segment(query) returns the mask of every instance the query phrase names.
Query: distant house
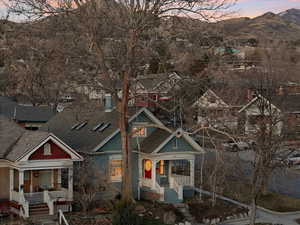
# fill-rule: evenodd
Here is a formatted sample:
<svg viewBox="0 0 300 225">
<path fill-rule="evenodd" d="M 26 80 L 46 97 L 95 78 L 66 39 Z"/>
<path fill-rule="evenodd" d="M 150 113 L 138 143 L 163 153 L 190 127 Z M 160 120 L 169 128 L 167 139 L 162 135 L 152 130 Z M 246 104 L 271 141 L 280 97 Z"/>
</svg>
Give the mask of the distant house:
<svg viewBox="0 0 300 225">
<path fill-rule="evenodd" d="M 130 109 L 130 119 L 129 117 L 131 135 L 130 142 L 133 153 L 132 169 L 133 173 L 133 191 L 135 198 L 145 197 L 165 201 L 182 201 L 188 189 L 194 186 L 195 173 L 194 169 L 195 159 L 195 155 L 204 153 L 203 149 L 190 137 L 182 129 L 174 130 L 170 130 L 163 125 L 150 111 L 145 108 L 138 109 L 134 107 Z M 87 155 L 93 158 L 97 166 L 118 189 L 122 184 L 122 158 L 120 130 L 118 123 L 118 113 L 111 103 L 110 95 L 106 95 L 106 108 L 97 108 L 92 112 L 77 111 L 70 108 L 57 115 L 48 122 L 42 129 L 49 130 L 82 155 Z"/>
<path fill-rule="evenodd" d="M 0 115 L 2 115 L 10 119 L 15 121 L 18 124 L 28 130 L 36 130 L 49 120 L 51 118 L 55 115 L 55 112 L 51 107 L 47 106 L 39 106 L 25 105 L 19 104 L 11 99 L 12 98 L 4 97 L 0 96 Z"/>
<path fill-rule="evenodd" d="M 193 103 L 192 107 L 196 112 L 196 116 L 198 124 L 205 126 L 213 126 L 221 128 L 227 127 L 230 128 L 237 128 L 238 120 L 237 112 L 240 108 L 241 102 L 244 100 L 238 92 L 235 89 L 223 88 L 221 89 L 209 89 L 200 97 Z"/>
<path fill-rule="evenodd" d="M 155 107 L 157 102 L 165 101 L 171 99 L 170 91 L 180 88 L 179 82 L 183 80 L 182 76 L 175 72 L 171 73 L 152 74 L 143 76 L 139 76 L 135 85 L 131 88 L 131 92 L 133 97 L 132 105 L 143 107 Z"/>
<path fill-rule="evenodd" d="M 261 95 L 258 95 L 258 96 L 254 98 L 247 104 L 241 109 L 239 111 L 240 115 L 244 115 L 244 131 L 246 135 L 253 134 L 257 133 L 260 127 L 259 124 L 262 123 L 266 124 L 268 127 L 272 127 L 277 134 L 280 135 L 282 131 L 283 124 L 282 119 L 280 119 L 282 116 L 282 111 L 275 105 L 267 99 Z"/>
<path fill-rule="evenodd" d="M 53 215 L 59 209 L 66 211 L 71 211 L 71 204 L 73 200 L 73 162 L 84 160 L 83 158 L 70 147 L 52 133 L 41 131 L 28 131 L 18 125 L 12 121 L 0 115 L 0 142 L 1 143 L 0 152 L 0 211 L 7 210 L 7 211 L 26 218 L 35 215 Z"/>
</svg>

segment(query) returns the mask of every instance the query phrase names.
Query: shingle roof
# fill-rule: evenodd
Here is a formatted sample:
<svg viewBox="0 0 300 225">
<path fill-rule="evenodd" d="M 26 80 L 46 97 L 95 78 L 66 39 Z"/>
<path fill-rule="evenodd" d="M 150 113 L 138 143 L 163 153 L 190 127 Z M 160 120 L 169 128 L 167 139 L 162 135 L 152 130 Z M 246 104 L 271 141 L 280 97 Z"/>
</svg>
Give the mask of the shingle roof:
<svg viewBox="0 0 300 225">
<path fill-rule="evenodd" d="M 11 99 L 11 98 L 0 96 L 0 114 L 10 119 L 14 118 L 18 121 L 23 122 L 46 122 L 52 117 L 56 114 L 55 113 L 51 107 L 47 106 L 34 106 L 20 105 L 16 102 Z"/>
<path fill-rule="evenodd" d="M 29 152 L 37 146 L 50 135 L 48 132 L 36 131 L 25 131 L 18 140 L 13 147 L 8 153 L 5 158 L 11 161 L 14 161 L 28 152 Z"/>
<path fill-rule="evenodd" d="M 81 152 L 88 152 L 93 149 L 107 137 L 111 135 L 118 127 L 118 113 L 116 109 L 111 112 L 105 112 L 103 108 L 94 109 L 92 112 L 88 109 L 84 107 L 81 107 L 81 111 L 75 108 L 67 108 L 62 112 L 58 114 L 49 121 L 45 125 L 41 127 L 41 131 L 42 130 L 48 131 L 54 134 L 75 150 Z M 110 123 L 110 126 L 101 132 L 99 131 L 93 131 L 94 127 L 101 123 Z M 87 124 L 80 129 L 70 129 L 76 124 L 85 122 L 86 120 Z"/>
<path fill-rule="evenodd" d="M 0 158 L 5 158 L 8 152 L 18 140 L 25 130 L 12 121 L 9 120 L 3 116 L 0 115 L 0 141 L 1 145 L 0 150 Z"/>
<path fill-rule="evenodd" d="M 47 137 L 49 136 L 49 132 L 35 131 L 28 131 L 22 128 L 12 121 L 8 119 L 3 116 L 0 116 L 0 141 L 1 145 L 0 152 L 0 158 L 9 160 L 14 161 L 25 153 L 31 150 L 40 143 Z"/>
<path fill-rule="evenodd" d="M 140 146 L 141 153 L 142 152 L 147 153 L 151 153 L 160 145 L 170 136 L 173 134 L 163 129 L 156 129 L 155 131 L 151 133 L 148 137 L 144 139 Z"/>
<path fill-rule="evenodd" d="M 52 107 L 44 106 L 28 106 L 18 105 L 16 109 L 16 120 L 21 121 L 42 122 L 46 122 L 50 119 L 55 115 L 55 112 L 50 108 Z"/>
</svg>

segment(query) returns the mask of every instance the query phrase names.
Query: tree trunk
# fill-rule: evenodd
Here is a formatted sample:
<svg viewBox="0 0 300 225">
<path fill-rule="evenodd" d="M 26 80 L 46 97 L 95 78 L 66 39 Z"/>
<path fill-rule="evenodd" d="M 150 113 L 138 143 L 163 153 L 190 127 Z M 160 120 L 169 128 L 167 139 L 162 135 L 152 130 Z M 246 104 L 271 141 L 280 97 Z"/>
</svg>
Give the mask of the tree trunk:
<svg viewBox="0 0 300 225">
<path fill-rule="evenodd" d="M 129 78 L 130 76 L 128 72 L 123 72 L 123 77 L 122 98 L 119 102 L 119 114 L 120 112 L 119 122 L 121 135 L 122 155 L 122 200 L 129 203 L 133 200 L 132 191 L 132 174 L 131 170 L 132 165 L 131 160 L 132 162 L 132 153 L 130 148 L 129 139 L 129 134 L 128 113 L 128 109 L 129 87 Z"/>
<path fill-rule="evenodd" d="M 255 225 L 256 215 L 256 200 L 257 199 L 253 198 L 251 204 L 250 218 L 249 225 Z"/>
</svg>

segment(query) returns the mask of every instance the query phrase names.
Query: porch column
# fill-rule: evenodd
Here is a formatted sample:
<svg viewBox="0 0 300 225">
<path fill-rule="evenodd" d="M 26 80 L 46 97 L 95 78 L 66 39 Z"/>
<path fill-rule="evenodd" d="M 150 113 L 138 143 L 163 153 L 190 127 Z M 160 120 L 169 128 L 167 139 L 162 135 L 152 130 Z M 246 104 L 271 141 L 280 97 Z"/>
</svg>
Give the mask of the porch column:
<svg viewBox="0 0 300 225">
<path fill-rule="evenodd" d="M 69 168 L 68 171 L 68 195 L 69 199 L 67 200 L 73 200 L 73 168 Z"/>
<path fill-rule="evenodd" d="M 57 182 L 59 190 L 61 187 L 61 180 L 62 182 L 61 171 L 63 169 L 58 169 L 57 172 Z"/>
<path fill-rule="evenodd" d="M 14 200 L 12 198 L 12 193 L 14 189 L 14 169 L 10 168 L 9 171 L 9 183 L 10 181 L 9 185 L 10 189 L 9 187 L 10 193 L 9 191 L 10 196 L 10 200 Z"/>
<path fill-rule="evenodd" d="M 156 185 L 156 166 L 157 160 L 153 160 L 152 163 L 152 175 L 151 173 L 152 181 L 152 188 L 155 189 Z"/>
<path fill-rule="evenodd" d="M 195 168 L 194 163 L 195 165 L 195 160 L 193 159 L 191 160 L 189 160 L 190 166 L 190 185 L 193 186 L 194 186 L 194 182 L 195 178 L 194 176 L 195 172 Z"/>
<path fill-rule="evenodd" d="M 143 164 L 143 159 L 141 158 L 140 157 L 138 162 L 139 176 L 139 180 L 140 182 L 143 177 L 143 166 L 142 162 Z"/>
<path fill-rule="evenodd" d="M 170 179 L 172 172 L 172 170 L 171 172 L 173 163 L 170 159 L 169 161 L 168 170 L 168 176 Z"/>
<path fill-rule="evenodd" d="M 24 172 L 25 171 L 21 170 L 19 172 L 19 191 L 20 193 L 24 193 Z"/>
<path fill-rule="evenodd" d="M 138 162 L 138 171 L 139 175 L 138 180 L 138 200 L 140 200 L 141 195 L 141 191 L 140 189 L 143 185 L 143 177 L 144 179 L 143 174 L 143 160 L 139 155 Z"/>
</svg>

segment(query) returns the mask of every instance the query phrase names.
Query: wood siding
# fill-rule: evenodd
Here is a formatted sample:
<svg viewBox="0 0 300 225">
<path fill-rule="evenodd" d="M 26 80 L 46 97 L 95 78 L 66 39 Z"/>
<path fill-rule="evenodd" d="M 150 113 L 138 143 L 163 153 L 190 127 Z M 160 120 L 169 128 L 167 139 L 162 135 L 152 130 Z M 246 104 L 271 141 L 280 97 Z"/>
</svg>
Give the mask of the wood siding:
<svg viewBox="0 0 300 225">
<path fill-rule="evenodd" d="M 10 178 L 9 173 L 9 169 L 7 168 L 0 168 L 0 200 L 4 200 L 9 199 L 9 182 L 10 184 L 9 180 Z"/>
<path fill-rule="evenodd" d="M 29 160 L 41 160 L 58 159 L 70 159 L 71 157 L 68 153 L 61 149 L 61 148 L 51 141 L 48 141 L 51 147 L 51 154 L 49 155 L 44 155 L 44 145 L 42 146 L 32 154 L 29 158 Z"/>
</svg>

